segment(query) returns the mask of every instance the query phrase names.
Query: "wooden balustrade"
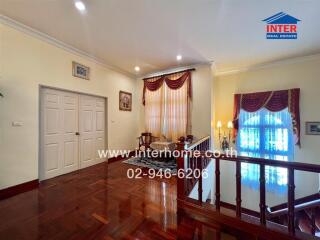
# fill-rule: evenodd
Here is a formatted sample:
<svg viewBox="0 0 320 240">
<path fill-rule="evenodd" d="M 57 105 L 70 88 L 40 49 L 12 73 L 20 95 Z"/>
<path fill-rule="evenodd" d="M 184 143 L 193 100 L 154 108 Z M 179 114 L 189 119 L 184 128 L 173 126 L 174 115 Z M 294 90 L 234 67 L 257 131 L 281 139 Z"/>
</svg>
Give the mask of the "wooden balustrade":
<svg viewBox="0 0 320 240">
<path fill-rule="evenodd" d="M 266 225 L 266 195 L 265 178 L 265 165 L 260 164 L 260 175 L 259 179 L 260 185 L 260 205 L 259 203 L 260 209 L 260 222 L 262 225 Z"/>
<path fill-rule="evenodd" d="M 288 171 L 288 231 L 292 233 L 296 232 L 295 231 L 294 214 L 294 207 L 295 195 L 294 174 L 294 170 L 293 168 L 289 168 Z"/>
<path fill-rule="evenodd" d="M 311 232 L 312 230 L 312 235 L 315 235 L 316 231 L 316 227 L 315 212 L 315 208 L 311 209 L 311 220 L 312 224 L 311 225 L 312 229 Z"/>
<path fill-rule="evenodd" d="M 221 159 L 217 158 L 215 160 L 215 177 L 216 175 L 215 182 L 215 190 L 216 188 L 215 195 L 216 199 L 215 201 L 215 205 L 217 210 L 220 211 L 220 204 L 221 206 L 220 201 L 220 160 Z"/>
<path fill-rule="evenodd" d="M 299 206 L 295 206 L 295 182 L 294 175 L 296 170 L 316 173 L 320 173 L 320 165 L 310 164 L 295 162 L 288 162 L 276 160 L 271 160 L 238 156 L 237 157 L 222 155 L 218 157 L 215 157 L 214 153 L 206 153 L 201 149 L 200 144 L 196 145 L 192 145 L 194 150 L 195 149 L 202 151 L 197 162 L 197 167 L 201 169 L 203 162 L 199 164 L 199 159 L 207 163 L 210 159 L 215 161 L 215 210 L 220 212 L 221 206 L 220 166 L 222 161 L 228 161 L 235 162 L 236 168 L 236 174 L 235 178 L 236 184 L 236 217 L 241 220 L 242 213 L 242 209 L 241 205 L 242 201 L 241 196 L 241 163 L 245 163 L 258 164 L 260 168 L 260 174 L 259 178 L 260 188 L 260 201 L 259 205 L 260 209 L 260 224 L 263 226 L 267 226 L 267 216 L 271 214 L 267 212 L 266 199 L 266 185 L 265 170 L 267 166 L 286 168 L 288 171 L 288 191 L 287 196 L 288 198 L 287 209 L 278 211 L 275 212 L 273 216 L 279 215 L 286 211 L 288 219 L 288 230 L 289 234 L 294 235 L 295 233 L 295 212 Z M 184 184 L 178 183 L 178 200 L 182 200 L 180 198 L 181 195 L 185 200 L 188 196 L 184 190 L 179 188 Z M 199 178 L 198 191 L 199 197 L 197 202 L 202 203 L 202 178 Z M 313 210 L 311 215 L 312 221 L 312 233 L 315 234 L 315 214 Z M 177 159 L 180 164 L 178 164 L 179 169 L 185 169 L 183 158 L 183 156 L 179 159 Z M 314 204 L 320 204 L 320 200 L 316 200 Z M 179 182 L 185 182 L 185 179 L 178 179 Z M 189 168 L 191 165 L 187 160 Z M 181 142 L 181 150 L 183 144 Z"/>
<path fill-rule="evenodd" d="M 241 218 L 241 201 L 242 203 L 241 196 L 241 162 L 237 161 L 236 164 L 236 216 L 239 218 Z"/>
<path fill-rule="evenodd" d="M 187 153 L 198 151 L 199 153 L 210 150 L 210 136 L 207 136 L 191 143 L 185 143 L 184 141 L 180 141 L 177 145 L 177 150 L 181 151 L 182 154 L 177 158 L 177 163 L 178 169 L 188 170 L 193 172 L 196 170 L 202 173 L 202 170 L 206 168 L 210 160 L 203 155 L 199 157 L 195 157 Z M 202 174 L 200 174 L 199 178 L 195 178 L 194 174 L 190 174 L 190 178 L 186 178 L 184 179 L 178 178 L 178 196 L 184 195 L 184 197 L 188 196 L 196 184 L 198 183 L 198 200 L 201 204 L 202 200 L 203 184 Z M 187 170 L 184 174 L 188 174 Z"/>
</svg>

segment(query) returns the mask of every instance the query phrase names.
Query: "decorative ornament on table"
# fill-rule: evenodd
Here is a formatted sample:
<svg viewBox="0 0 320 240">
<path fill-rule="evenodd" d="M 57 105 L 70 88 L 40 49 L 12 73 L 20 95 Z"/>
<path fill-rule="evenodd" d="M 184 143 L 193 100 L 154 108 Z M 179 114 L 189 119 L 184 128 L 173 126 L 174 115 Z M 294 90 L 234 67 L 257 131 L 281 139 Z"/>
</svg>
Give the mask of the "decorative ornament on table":
<svg viewBox="0 0 320 240">
<path fill-rule="evenodd" d="M 192 135 L 187 135 L 186 140 L 188 143 L 192 143 L 193 139 L 194 141 L 194 136 Z"/>
<path fill-rule="evenodd" d="M 184 138 L 186 137 L 183 136 L 179 137 L 178 141 L 181 143 L 184 143 L 186 139 Z"/>
</svg>

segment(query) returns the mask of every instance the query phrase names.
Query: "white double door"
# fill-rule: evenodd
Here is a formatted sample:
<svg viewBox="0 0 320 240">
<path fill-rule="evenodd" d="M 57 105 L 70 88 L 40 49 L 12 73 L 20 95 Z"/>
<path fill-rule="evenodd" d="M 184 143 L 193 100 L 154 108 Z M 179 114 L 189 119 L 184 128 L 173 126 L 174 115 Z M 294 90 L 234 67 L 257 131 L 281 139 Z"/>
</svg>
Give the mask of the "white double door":
<svg viewBox="0 0 320 240">
<path fill-rule="evenodd" d="M 53 89 L 41 88 L 40 127 L 40 179 L 43 180 L 67 173 L 99 163 L 105 160 L 99 157 L 98 150 L 105 149 L 105 99 L 103 98 Z"/>
</svg>

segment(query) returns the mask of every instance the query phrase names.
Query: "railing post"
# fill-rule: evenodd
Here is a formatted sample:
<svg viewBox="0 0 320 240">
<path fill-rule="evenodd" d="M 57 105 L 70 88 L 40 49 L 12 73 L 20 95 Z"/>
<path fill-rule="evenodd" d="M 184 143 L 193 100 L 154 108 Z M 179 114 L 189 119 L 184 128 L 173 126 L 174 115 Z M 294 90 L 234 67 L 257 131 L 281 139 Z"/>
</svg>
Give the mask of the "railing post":
<svg viewBox="0 0 320 240">
<path fill-rule="evenodd" d="M 295 200 L 295 194 L 294 175 L 294 170 L 293 168 L 289 168 L 288 171 L 288 231 L 291 233 L 295 233 L 295 223 L 294 218 L 295 220 L 295 214 L 294 212 L 295 208 L 294 204 Z"/>
<path fill-rule="evenodd" d="M 184 141 L 180 141 L 176 144 L 177 146 L 176 150 L 177 149 L 180 152 L 179 157 L 175 160 L 177 160 L 177 171 L 178 171 L 181 169 L 183 169 L 183 172 L 185 168 L 184 167 L 184 148 L 185 146 Z M 183 178 L 179 178 L 178 176 L 177 181 L 177 198 L 180 199 L 184 199 L 185 197 L 185 179 Z"/>
<path fill-rule="evenodd" d="M 198 157 L 197 162 L 198 160 L 198 168 L 200 175 L 199 174 L 198 185 L 198 201 L 201 206 L 202 203 L 202 191 L 203 193 L 202 184 L 202 171 L 203 167 L 202 167 L 203 162 L 203 158 L 202 157 Z"/>
<path fill-rule="evenodd" d="M 311 209 L 311 227 L 312 227 L 311 229 L 312 235 L 315 235 L 316 231 L 315 214 L 316 208 L 312 208 L 314 209 Z"/>
<path fill-rule="evenodd" d="M 260 205 L 259 203 L 260 209 L 260 222 L 262 225 L 266 225 L 266 196 L 265 179 L 265 165 L 261 164 L 260 164 L 260 179 L 259 177 L 260 185 Z"/>
<path fill-rule="evenodd" d="M 241 204 L 242 200 L 241 199 L 241 162 L 237 160 L 236 163 L 236 216 L 239 218 L 241 218 Z"/>
<path fill-rule="evenodd" d="M 215 160 L 215 198 L 216 196 L 215 202 L 216 210 L 219 211 L 220 211 L 220 160 L 221 159 L 217 158 Z"/>
<path fill-rule="evenodd" d="M 186 170 L 187 169 L 192 169 L 192 166 L 193 158 L 188 155 L 187 157 L 186 166 L 184 166 Z M 186 185 L 185 190 L 185 191 L 189 192 L 190 184 L 190 180 L 189 182 L 186 178 L 185 183 L 185 187 Z"/>
</svg>

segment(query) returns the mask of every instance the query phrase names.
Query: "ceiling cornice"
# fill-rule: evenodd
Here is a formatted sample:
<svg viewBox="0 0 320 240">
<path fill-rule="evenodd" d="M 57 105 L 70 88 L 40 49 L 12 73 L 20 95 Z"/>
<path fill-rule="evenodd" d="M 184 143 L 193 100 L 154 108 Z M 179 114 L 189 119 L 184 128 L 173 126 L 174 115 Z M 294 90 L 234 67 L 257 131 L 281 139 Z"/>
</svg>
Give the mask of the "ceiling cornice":
<svg viewBox="0 0 320 240">
<path fill-rule="evenodd" d="M 256 65 L 249 67 L 237 68 L 226 70 L 219 70 L 217 67 L 215 71 L 215 76 L 223 76 L 235 74 L 252 71 L 256 70 L 269 68 L 274 67 L 291 64 L 320 59 L 320 53 L 316 53 L 318 54 L 307 55 L 303 56 L 295 57 L 279 60 L 274 61 Z"/>
<path fill-rule="evenodd" d="M 122 74 L 128 76 L 126 77 L 135 78 L 137 77 L 135 75 L 114 66 L 107 64 L 102 60 L 96 57 L 89 53 L 74 47 L 51 36 L 15 20 L 2 14 L 0 14 L 0 23 L 4 24 L 15 29 L 25 33 L 40 40 L 44 41 L 48 43 L 66 51 L 73 54 L 86 59 L 95 63 L 103 67 L 108 69 Z"/>
</svg>

